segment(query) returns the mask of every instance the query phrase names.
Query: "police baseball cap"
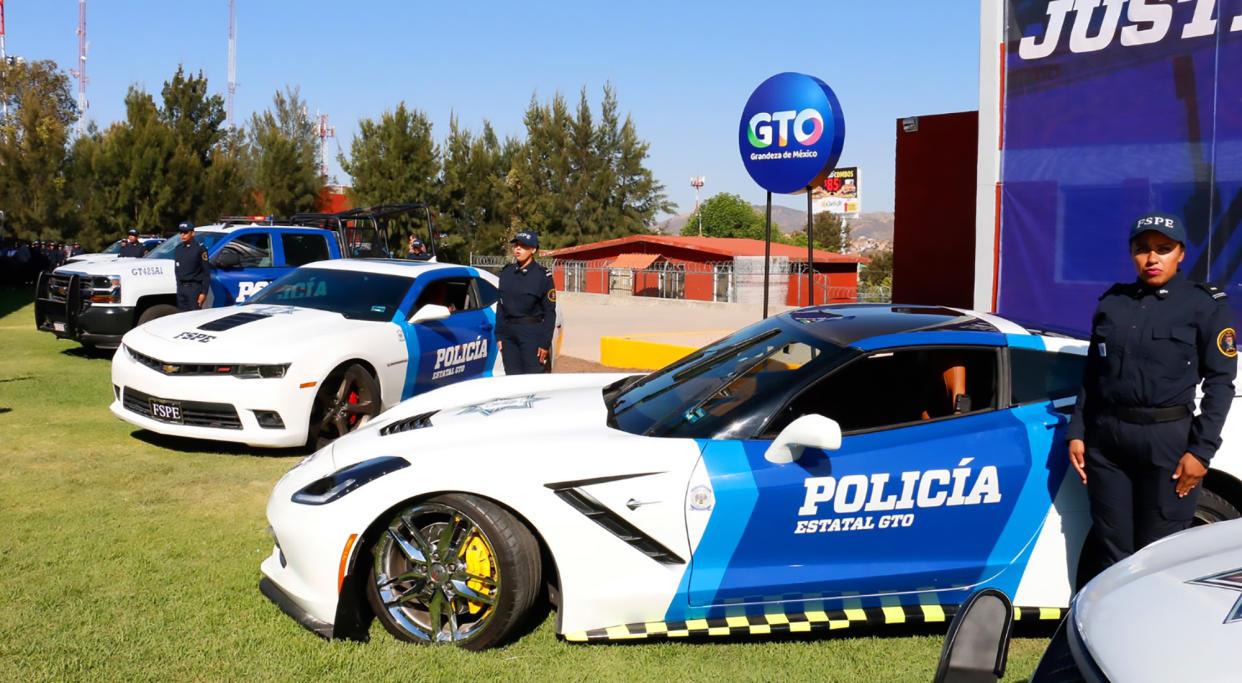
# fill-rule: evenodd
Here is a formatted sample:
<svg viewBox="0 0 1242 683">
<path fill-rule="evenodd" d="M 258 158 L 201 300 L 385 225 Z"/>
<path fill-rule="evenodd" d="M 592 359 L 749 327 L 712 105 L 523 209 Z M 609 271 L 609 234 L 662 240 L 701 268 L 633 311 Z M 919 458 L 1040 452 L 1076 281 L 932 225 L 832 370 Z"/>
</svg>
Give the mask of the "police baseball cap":
<svg viewBox="0 0 1242 683">
<path fill-rule="evenodd" d="M 135 229 L 131 229 L 127 231 L 127 235 L 133 236 L 137 236 L 139 234 L 137 230 Z"/>
<path fill-rule="evenodd" d="M 178 230 L 180 232 L 190 232 L 194 230 L 193 224 L 187 221 L 179 223 Z"/>
<path fill-rule="evenodd" d="M 423 242 L 417 238 L 415 238 L 411 240 L 410 245 L 412 247 L 420 247 L 424 246 Z"/>
<path fill-rule="evenodd" d="M 510 243 L 514 243 L 521 244 L 528 247 L 534 248 L 538 248 L 539 244 L 537 235 L 531 231 L 523 231 L 518 233 L 510 241 Z"/>
<path fill-rule="evenodd" d="M 1149 231 L 1154 231 L 1164 235 L 1169 238 L 1180 243 L 1184 246 L 1186 242 L 1186 236 L 1183 222 L 1181 218 L 1171 214 L 1160 212 L 1153 212 L 1136 219 L 1131 229 L 1129 239 L 1133 240 L 1143 233 Z"/>
</svg>

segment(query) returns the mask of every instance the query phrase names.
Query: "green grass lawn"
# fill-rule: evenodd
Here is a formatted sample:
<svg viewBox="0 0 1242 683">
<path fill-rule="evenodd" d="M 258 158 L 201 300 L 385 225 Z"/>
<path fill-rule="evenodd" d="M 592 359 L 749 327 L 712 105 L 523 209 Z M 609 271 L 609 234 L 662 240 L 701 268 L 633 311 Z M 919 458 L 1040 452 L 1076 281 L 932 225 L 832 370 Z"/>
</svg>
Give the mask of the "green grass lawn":
<svg viewBox="0 0 1242 683">
<path fill-rule="evenodd" d="M 263 510 L 272 485 L 302 455 L 164 438 L 136 429 L 110 415 L 110 360 L 83 355 L 79 346 L 34 330 L 30 289 L 0 292 L 0 591 L 0 680 L 230 680 L 247 679 L 346 680 L 569 679 L 711 681 L 732 680 L 929 681 L 942 643 L 937 632 L 854 631 L 850 636 L 618 645 L 570 645 L 555 638 L 550 619 L 506 649 L 477 654 L 396 643 L 375 623 L 370 643 L 326 642 L 301 628 L 258 593 L 259 564 L 271 551 Z M 1046 631 L 1013 640 L 1007 682 L 1027 679 L 1050 635 Z"/>
</svg>

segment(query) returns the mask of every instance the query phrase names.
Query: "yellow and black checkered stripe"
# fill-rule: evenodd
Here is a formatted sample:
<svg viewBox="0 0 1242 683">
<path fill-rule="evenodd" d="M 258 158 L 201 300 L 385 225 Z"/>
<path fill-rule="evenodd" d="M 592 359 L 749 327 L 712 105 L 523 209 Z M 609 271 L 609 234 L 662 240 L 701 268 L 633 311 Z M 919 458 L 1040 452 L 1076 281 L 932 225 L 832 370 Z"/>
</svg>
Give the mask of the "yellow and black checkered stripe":
<svg viewBox="0 0 1242 683">
<path fill-rule="evenodd" d="M 814 611 L 799 613 L 770 613 L 762 615 L 740 616 L 672 622 L 640 622 L 586 631 L 564 633 L 564 639 L 571 642 L 590 642 L 643 639 L 650 640 L 712 636 L 735 636 L 797 633 L 848 628 L 852 625 L 882 625 L 948 622 L 956 611 L 957 605 L 924 604 Z M 1060 620 L 1066 611 L 1061 608 L 1014 607 L 1014 621 L 1049 620 Z"/>
</svg>

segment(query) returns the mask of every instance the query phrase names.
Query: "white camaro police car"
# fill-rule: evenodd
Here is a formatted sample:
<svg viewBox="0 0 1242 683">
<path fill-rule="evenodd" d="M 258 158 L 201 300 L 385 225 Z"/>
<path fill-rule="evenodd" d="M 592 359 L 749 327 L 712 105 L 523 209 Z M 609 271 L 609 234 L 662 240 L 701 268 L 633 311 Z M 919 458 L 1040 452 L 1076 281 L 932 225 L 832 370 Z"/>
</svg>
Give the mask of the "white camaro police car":
<svg viewBox="0 0 1242 683">
<path fill-rule="evenodd" d="M 190 312 L 157 319 L 126 333 L 112 363 L 113 413 L 127 422 L 158 433 L 276 447 L 323 444 L 356 429 L 402 399 L 464 379 L 503 373 L 494 338 L 497 280 L 492 274 L 463 266 L 430 262 L 352 259 L 315 262 L 287 274 L 239 306 Z"/>
<path fill-rule="evenodd" d="M 559 375 L 496 378 L 465 382 L 414 397 L 359 431 L 304 460 L 277 483 L 266 510 L 277 545 L 263 565 L 262 592 L 306 627 L 328 637 L 363 637 L 374 614 L 395 637 L 414 642 L 451 642 L 476 650 L 514 638 L 545 585 L 556 607 L 556 631 L 570 641 L 760 634 L 844 628 L 856 623 L 944 622 L 974 589 L 993 586 L 1011 596 L 1022 619 L 1060 619 L 1071 597 L 1071 581 L 1088 525 L 1086 489 L 1067 469 L 1063 431 L 1081 380 L 1086 340 L 1028 328 L 995 316 L 944 308 L 856 305 L 800 309 L 751 325 L 649 376 Z"/>
</svg>

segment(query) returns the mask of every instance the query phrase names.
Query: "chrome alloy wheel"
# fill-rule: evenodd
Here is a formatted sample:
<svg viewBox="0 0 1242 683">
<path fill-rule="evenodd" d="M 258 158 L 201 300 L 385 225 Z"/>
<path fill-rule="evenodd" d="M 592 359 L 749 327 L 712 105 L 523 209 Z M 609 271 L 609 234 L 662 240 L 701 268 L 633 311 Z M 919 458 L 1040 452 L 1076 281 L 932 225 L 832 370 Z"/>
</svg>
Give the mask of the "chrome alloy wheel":
<svg viewBox="0 0 1242 683">
<path fill-rule="evenodd" d="M 466 640 L 484 628 L 493 616 L 502 587 L 494 546 L 477 523 L 461 512 L 443 504 L 427 503 L 410 508 L 394 519 L 374 550 L 373 586 L 389 619 L 411 638 L 429 642 L 458 642 Z"/>
</svg>

